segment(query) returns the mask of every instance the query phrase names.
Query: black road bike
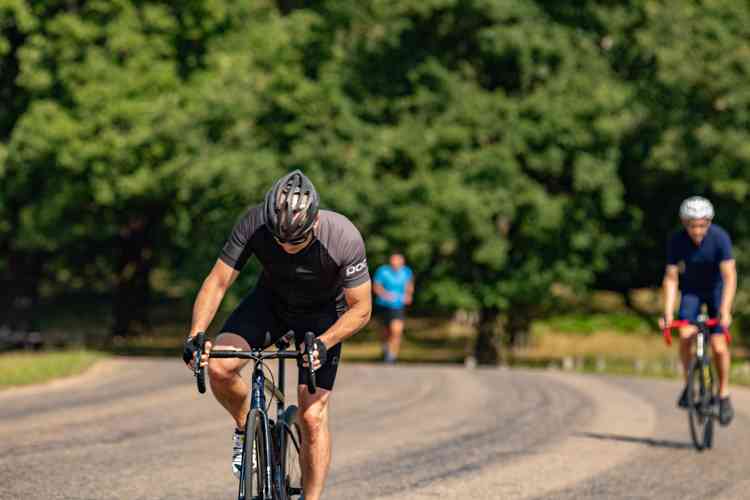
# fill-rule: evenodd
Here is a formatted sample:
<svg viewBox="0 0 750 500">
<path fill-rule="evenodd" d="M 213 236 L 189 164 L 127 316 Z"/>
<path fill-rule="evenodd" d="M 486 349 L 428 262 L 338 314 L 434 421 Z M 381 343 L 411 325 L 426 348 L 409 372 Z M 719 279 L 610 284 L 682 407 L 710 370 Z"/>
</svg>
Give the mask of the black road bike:
<svg viewBox="0 0 750 500">
<path fill-rule="evenodd" d="M 671 346 L 671 329 L 689 326 L 697 326 L 697 333 L 693 336 L 695 343 L 695 350 L 694 357 L 689 366 L 687 381 L 688 413 L 691 436 L 695 448 L 699 451 L 713 448 L 714 422 L 719 417 L 718 406 L 719 397 L 717 379 L 712 360 L 710 345 L 710 329 L 720 324 L 719 319 L 706 319 L 702 317 L 696 321 L 680 320 L 671 322 L 663 331 L 666 343 Z M 724 334 L 727 338 L 727 342 L 731 342 L 731 336 L 725 328 Z"/>
<path fill-rule="evenodd" d="M 246 420 L 245 437 L 238 496 L 238 500 L 282 500 L 299 499 L 303 493 L 302 486 L 302 473 L 299 457 L 302 444 L 300 430 L 297 421 L 298 407 L 294 405 L 285 406 L 284 392 L 285 380 L 285 359 L 294 359 L 300 362 L 306 357 L 308 373 L 308 391 L 313 395 L 316 391 L 315 374 L 312 367 L 312 356 L 315 335 L 310 331 L 304 336 L 305 353 L 288 350 L 294 338 L 294 332 L 290 331 L 275 343 L 277 351 L 265 351 L 261 349 L 253 349 L 249 351 L 211 350 L 209 358 L 234 358 L 255 360 L 252 372 L 251 407 Z M 200 363 L 194 363 L 194 371 L 199 393 L 206 393 L 205 368 L 200 367 Z M 278 383 L 273 383 L 272 374 L 265 361 L 278 359 Z M 200 360 L 206 339 L 205 333 L 198 333 L 197 342 L 200 347 L 194 359 Z M 274 399 L 276 400 L 276 421 L 272 419 L 268 412 Z M 266 377 L 266 371 L 270 372 L 270 377 Z"/>
</svg>

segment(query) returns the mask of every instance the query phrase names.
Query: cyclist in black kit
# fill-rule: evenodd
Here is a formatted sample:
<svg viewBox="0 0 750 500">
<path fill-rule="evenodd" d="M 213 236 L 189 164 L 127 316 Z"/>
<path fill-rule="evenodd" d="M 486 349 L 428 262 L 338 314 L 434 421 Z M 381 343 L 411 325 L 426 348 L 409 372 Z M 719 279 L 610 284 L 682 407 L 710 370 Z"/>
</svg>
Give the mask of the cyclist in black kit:
<svg viewBox="0 0 750 500">
<path fill-rule="evenodd" d="M 249 208 L 236 224 L 196 298 L 190 334 L 186 340 L 183 358 L 190 364 L 195 347 L 192 337 L 208 328 L 225 294 L 251 255 L 255 255 L 264 269 L 255 287 L 228 318 L 214 344 L 215 349 L 247 349 L 270 346 L 290 329 L 296 332 L 298 349 L 305 331 L 313 331 L 317 336 L 313 356 L 319 390 L 313 395 L 306 391 L 306 370 L 299 369 L 298 396 L 303 443 L 301 457 L 305 500 L 319 500 L 330 463 L 331 449 L 327 408 L 341 356 L 342 342 L 366 325 L 371 315 L 371 286 L 364 243 L 359 231 L 346 217 L 335 212 L 318 209 L 318 195 L 311 181 L 297 169 L 278 180 L 266 195 L 264 203 Z M 249 407 L 248 385 L 239 373 L 248 360 L 230 359 L 207 359 L 212 345 L 208 342 L 201 363 L 208 366 L 211 388 L 216 398 L 232 416 L 236 425 L 233 442 L 232 469 L 238 476 L 244 437 L 242 432 Z"/>
</svg>

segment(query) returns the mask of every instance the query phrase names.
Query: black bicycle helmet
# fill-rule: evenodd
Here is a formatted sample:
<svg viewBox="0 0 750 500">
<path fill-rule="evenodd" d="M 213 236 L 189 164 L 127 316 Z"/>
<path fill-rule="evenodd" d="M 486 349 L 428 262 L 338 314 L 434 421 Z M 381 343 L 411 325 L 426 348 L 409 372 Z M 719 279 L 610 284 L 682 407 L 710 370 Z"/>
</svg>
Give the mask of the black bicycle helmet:
<svg viewBox="0 0 750 500">
<path fill-rule="evenodd" d="M 296 243 L 302 241 L 313 226 L 317 218 L 319 203 L 318 195 L 312 182 L 300 170 L 296 170 L 279 179 L 268 192 L 265 199 L 265 224 L 274 236 L 283 243 Z"/>
</svg>

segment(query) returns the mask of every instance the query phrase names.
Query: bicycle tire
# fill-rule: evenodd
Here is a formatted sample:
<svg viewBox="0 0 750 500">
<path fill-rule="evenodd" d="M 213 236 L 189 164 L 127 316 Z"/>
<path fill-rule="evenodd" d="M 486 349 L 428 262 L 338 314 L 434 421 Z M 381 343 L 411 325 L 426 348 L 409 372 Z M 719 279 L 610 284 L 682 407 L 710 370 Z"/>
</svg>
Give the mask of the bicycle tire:
<svg viewBox="0 0 750 500">
<path fill-rule="evenodd" d="M 249 414 L 246 422 L 245 433 L 246 438 L 244 446 L 240 484 L 239 491 L 239 500 L 264 500 L 265 480 L 265 469 L 267 461 L 263 420 L 258 409 L 252 409 Z M 253 474 L 252 465 L 253 442 L 255 445 L 256 457 L 257 465 L 256 472 Z"/>
<path fill-rule="evenodd" d="M 279 422 L 280 454 L 282 478 L 282 482 L 279 495 L 279 500 L 290 500 L 299 499 L 303 492 L 302 471 L 300 460 L 300 452 L 302 443 L 300 430 L 297 420 L 298 408 L 293 405 L 287 408 Z"/>
<path fill-rule="evenodd" d="M 705 405 L 705 412 L 710 416 L 708 420 L 704 437 L 704 447 L 710 450 L 713 446 L 713 441 L 715 426 L 715 421 L 718 414 L 718 410 L 715 403 L 718 402 L 718 388 L 716 380 L 716 375 L 714 371 L 714 366 L 709 360 L 708 365 L 708 379 L 707 383 L 708 387 L 707 395 L 708 399 Z"/>
<path fill-rule="evenodd" d="M 696 450 L 700 451 L 712 447 L 713 433 L 713 406 L 714 380 L 712 368 L 709 361 L 706 365 L 696 358 L 690 365 L 688 380 L 688 416 L 692 441 Z"/>
</svg>

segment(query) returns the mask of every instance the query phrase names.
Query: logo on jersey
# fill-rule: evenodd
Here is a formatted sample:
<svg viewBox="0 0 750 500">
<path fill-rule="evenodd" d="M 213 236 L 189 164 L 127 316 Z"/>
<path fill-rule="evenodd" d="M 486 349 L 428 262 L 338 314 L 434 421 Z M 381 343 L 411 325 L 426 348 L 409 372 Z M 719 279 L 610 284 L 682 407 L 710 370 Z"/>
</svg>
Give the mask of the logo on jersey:
<svg viewBox="0 0 750 500">
<path fill-rule="evenodd" d="M 361 262 L 355 265 L 349 266 L 346 269 L 346 275 L 347 277 L 359 272 L 367 268 L 367 263 L 366 259 Z"/>
</svg>

